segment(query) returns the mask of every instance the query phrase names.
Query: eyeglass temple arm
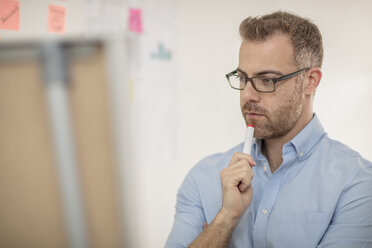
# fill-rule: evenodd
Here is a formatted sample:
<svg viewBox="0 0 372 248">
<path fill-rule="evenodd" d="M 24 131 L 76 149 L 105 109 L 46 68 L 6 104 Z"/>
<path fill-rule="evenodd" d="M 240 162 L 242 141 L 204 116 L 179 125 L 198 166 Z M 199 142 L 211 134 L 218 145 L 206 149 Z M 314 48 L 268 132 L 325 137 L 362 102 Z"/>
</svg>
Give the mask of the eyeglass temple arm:
<svg viewBox="0 0 372 248">
<path fill-rule="evenodd" d="M 290 78 L 304 71 L 306 71 L 310 69 L 311 68 L 304 68 L 304 69 L 297 71 L 281 77 L 274 79 L 275 82 L 282 81 Z"/>
</svg>

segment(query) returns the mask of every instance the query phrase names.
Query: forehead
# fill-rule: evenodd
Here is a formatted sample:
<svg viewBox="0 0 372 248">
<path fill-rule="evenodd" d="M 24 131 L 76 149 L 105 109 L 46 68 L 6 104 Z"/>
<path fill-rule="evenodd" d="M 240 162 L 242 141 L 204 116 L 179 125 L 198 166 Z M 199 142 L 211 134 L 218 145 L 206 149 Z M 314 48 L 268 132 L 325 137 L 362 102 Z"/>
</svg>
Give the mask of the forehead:
<svg viewBox="0 0 372 248">
<path fill-rule="evenodd" d="M 290 71 L 295 68 L 294 59 L 294 55 L 293 46 L 288 36 L 281 34 L 276 34 L 264 41 L 258 41 L 244 40 L 242 41 L 239 53 L 239 68 L 248 73 L 249 74 L 258 72 L 264 70 L 278 70 L 283 72 Z"/>
</svg>

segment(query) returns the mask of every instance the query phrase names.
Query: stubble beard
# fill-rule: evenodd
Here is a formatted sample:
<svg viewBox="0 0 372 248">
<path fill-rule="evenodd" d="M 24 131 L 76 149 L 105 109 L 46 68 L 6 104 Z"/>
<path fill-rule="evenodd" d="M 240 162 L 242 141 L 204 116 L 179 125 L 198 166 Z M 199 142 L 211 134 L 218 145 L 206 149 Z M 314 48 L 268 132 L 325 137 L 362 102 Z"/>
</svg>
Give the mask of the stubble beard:
<svg viewBox="0 0 372 248">
<path fill-rule="evenodd" d="M 270 112 L 254 103 L 250 102 L 245 103 L 242 109 L 243 115 L 247 125 L 252 123 L 255 127 L 254 137 L 258 139 L 273 139 L 281 137 L 285 135 L 291 131 L 299 120 L 303 112 L 302 89 L 301 84 L 295 84 L 300 86 L 293 91 L 292 97 L 288 98 L 283 102 L 279 103 L 274 110 Z M 262 114 L 265 116 L 258 120 L 253 119 L 251 120 L 244 116 L 245 111 L 250 111 Z"/>
</svg>

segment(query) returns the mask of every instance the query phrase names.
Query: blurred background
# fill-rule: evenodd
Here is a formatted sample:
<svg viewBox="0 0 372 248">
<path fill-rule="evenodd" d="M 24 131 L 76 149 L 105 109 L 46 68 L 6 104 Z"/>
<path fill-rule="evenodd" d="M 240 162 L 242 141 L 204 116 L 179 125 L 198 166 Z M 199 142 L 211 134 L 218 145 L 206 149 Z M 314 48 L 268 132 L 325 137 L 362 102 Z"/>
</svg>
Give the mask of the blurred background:
<svg viewBox="0 0 372 248">
<path fill-rule="evenodd" d="M 240 41 L 238 26 L 246 16 L 266 14 L 276 10 L 287 10 L 310 18 L 320 29 L 323 35 L 325 54 L 323 66 L 323 77 L 315 99 L 315 110 L 329 135 L 361 153 L 367 160 L 372 160 L 372 113 L 372 81 L 370 73 L 372 66 L 372 29 L 371 2 L 367 0 L 345 1 L 247 0 L 222 1 L 218 0 L 44 0 L 0 0 L 0 247 L 160 247 L 164 245 L 172 225 L 177 191 L 185 175 L 195 163 L 211 153 L 222 152 L 243 141 L 245 129 L 239 106 L 239 93 L 229 88 L 224 75 L 237 67 Z"/>
</svg>

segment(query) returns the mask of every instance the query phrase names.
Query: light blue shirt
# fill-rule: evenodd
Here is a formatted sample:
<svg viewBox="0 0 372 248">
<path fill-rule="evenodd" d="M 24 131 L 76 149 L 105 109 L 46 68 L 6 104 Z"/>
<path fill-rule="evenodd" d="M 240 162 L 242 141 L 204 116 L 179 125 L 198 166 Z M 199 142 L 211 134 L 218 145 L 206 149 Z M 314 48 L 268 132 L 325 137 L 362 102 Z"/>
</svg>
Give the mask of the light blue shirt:
<svg viewBox="0 0 372 248">
<path fill-rule="evenodd" d="M 283 164 L 272 174 L 267 160 L 261 152 L 261 141 L 257 140 L 252 148 L 252 156 L 258 165 L 253 167 L 254 177 L 252 182 L 253 192 L 253 200 L 233 232 L 229 247 L 244 248 L 267 248 L 271 247 L 296 248 L 319 247 L 336 248 L 372 247 L 372 164 L 357 153 L 346 146 L 328 137 L 315 114 L 310 123 L 292 140 L 283 146 Z M 241 152 L 244 145 L 240 144 L 225 153 L 215 154 L 204 159 L 192 168 L 184 180 L 178 192 L 174 224 L 165 247 L 170 248 L 187 247 L 202 232 L 204 222 L 211 223 L 219 211 L 222 205 L 222 193 L 220 177 L 220 171 L 229 164 L 234 152 Z"/>
</svg>

